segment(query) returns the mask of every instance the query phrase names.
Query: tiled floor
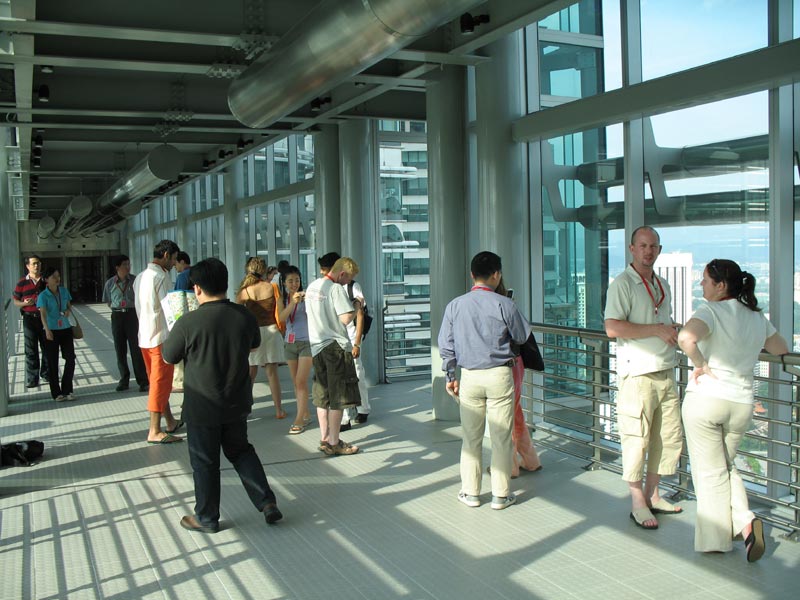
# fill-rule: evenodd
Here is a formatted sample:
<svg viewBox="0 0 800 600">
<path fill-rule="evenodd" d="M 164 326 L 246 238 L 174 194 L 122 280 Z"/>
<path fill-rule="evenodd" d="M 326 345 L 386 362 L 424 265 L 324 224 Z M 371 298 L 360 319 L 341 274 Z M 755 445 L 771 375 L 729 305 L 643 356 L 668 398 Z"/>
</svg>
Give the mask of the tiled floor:
<svg viewBox="0 0 800 600">
<path fill-rule="evenodd" d="M 260 374 L 249 432 L 286 516 L 276 527 L 268 527 L 249 502 L 234 471 L 223 461 L 223 530 L 214 536 L 190 533 L 177 526 L 181 516 L 192 511 L 193 490 L 186 445 L 146 446 L 145 396 L 135 392 L 113 393 L 116 373 L 107 310 L 99 306 L 80 306 L 87 338 L 78 343 L 77 402 L 55 405 L 44 390 L 25 394 L 22 355 L 11 358 L 12 401 L 10 416 L 0 419 L 2 441 L 40 439 L 47 443 L 46 459 L 33 468 L 4 468 L 0 473 L 0 593 L 1 599 L 126 598 L 214 599 L 447 598 L 459 599 L 689 598 L 798 598 L 800 544 L 782 539 L 780 531 L 770 529 L 767 556 L 757 564 L 747 565 L 741 545 L 727 555 L 698 555 L 692 549 L 694 502 L 686 502 L 684 515 L 664 518 L 658 532 L 640 531 L 629 519 L 625 486 L 616 475 L 603 471 L 585 471 L 581 462 L 553 451 L 543 451 L 544 470 L 513 480 L 520 503 L 504 511 L 491 511 L 486 492 L 483 506 L 473 510 L 457 503 L 459 426 L 431 420 L 429 387 L 422 381 L 372 387 L 373 414 L 369 422 L 342 436 L 364 448 L 357 456 L 327 458 L 317 451 L 317 429 L 295 436 L 287 435 L 290 420 L 276 421 L 264 375 Z M 290 415 L 294 408 L 286 369 L 281 369 Z M 173 395 L 173 407 L 178 410 L 182 396 Z"/>
</svg>

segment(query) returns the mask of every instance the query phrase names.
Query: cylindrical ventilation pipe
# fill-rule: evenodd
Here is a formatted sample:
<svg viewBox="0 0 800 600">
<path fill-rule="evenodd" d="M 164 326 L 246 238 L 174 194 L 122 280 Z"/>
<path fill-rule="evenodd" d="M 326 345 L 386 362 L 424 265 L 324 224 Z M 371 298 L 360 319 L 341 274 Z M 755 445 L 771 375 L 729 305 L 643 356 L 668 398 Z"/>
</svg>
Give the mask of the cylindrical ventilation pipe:
<svg viewBox="0 0 800 600">
<path fill-rule="evenodd" d="M 91 213 L 93 206 L 91 199 L 83 195 L 74 197 L 60 218 L 55 228 L 52 233 L 52 237 L 58 239 L 62 238 L 68 230 L 72 229 L 79 224 Z"/>
<path fill-rule="evenodd" d="M 92 235 L 109 232 L 113 230 L 120 224 L 122 220 L 134 216 L 140 212 L 144 205 L 141 199 L 137 199 L 121 207 L 120 212 L 103 218 L 90 228 L 81 231 L 81 235 L 88 237 Z"/>
<path fill-rule="evenodd" d="M 50 236 L 56 226 L 56 222 L 53 218 L 49 216 L 45 216 L 39 220 L 37 230 L 37 237 L 40 239 L 44 239 Z"/>
<path fill-rule="evenodd" d="M 326 91 L 481 3 L 471 0 L 324 0 L 236 79 L 229 88 L 228 101 L 231 112 L 240 122 L 251 127 L 264 127 L 279 120 Z"/>
<path fill-rule="evenodd" d="M 72 230 L 83 235 L 88 235 L 95 230 L 101 221 L 108 223 L 109 217 L 112 224 L 122 220 L 126 216 L 120 211 L 124 206 L 139 199 L 166 183 L 178 177 L 183 167 L 183 158 L 179 150 L 173 146 L 164 144 L 154 149 L 98 199 L 94 213 Z"/>
</svg>

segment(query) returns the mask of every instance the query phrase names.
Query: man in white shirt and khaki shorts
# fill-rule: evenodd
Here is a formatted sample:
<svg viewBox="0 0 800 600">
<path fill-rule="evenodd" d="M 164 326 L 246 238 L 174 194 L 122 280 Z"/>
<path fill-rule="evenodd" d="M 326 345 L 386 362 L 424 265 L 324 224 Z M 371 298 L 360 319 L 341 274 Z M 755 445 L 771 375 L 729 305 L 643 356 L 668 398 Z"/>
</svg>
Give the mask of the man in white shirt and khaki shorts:
<svg viewBox="0 0 800 600">
<path fill-rule="evenodd" d="M 618 428 L 621 442 L 623 471 L 622 478 L 628 482 L 632 503 L 631 519 L 643 529 L 658 529 L 658 522 L 654 514 L 678 514 L 683 510 L 660 497 L 658 486 L 661 476 L 675 474 L 682 447 L 682 431 L 679 399 L 675 379 L 677 333 L 679 325 L 673 322 L 671 314 L 671 296 L 668 282 L 654 273 L 654 264 L 661 251 L 660 237 L 652 227 L 644 226 L 634 230 L 629 248 L 634 261 L 609 285 L 605 314 L 605 327 L 608 337 L 617 338 L 617 371 L 619 378 L 617 405 Z M 645 464 L 647 469 L 646 483 L 643 489 Z"/>
</svg>

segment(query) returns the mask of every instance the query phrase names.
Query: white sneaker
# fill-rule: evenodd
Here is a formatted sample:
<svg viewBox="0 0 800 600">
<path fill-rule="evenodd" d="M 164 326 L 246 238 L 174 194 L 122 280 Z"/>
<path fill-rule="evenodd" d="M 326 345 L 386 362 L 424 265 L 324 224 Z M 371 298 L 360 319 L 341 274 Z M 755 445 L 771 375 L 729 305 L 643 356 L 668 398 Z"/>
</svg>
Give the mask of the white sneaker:
<svg viewBox="0 0 800 600">
<path fill-rule="evenodd" d="M 63 402 L 68 400 L 68 397 L 65 395 L 58 395 L 55 399 L 56 402 Z"/>
<path fill-rule="evenodd" d="M 72 393 L 68 394 L 67 394 L 66 398 L 70 401 L 73 401 L 79 399 Z"/>
<path fill-rule="evenodd" d="M 474 495 L 469 495 L 462 491 L 458 495 L 458 500 L 467 506 L 472 507 L 480 507 L 480 500 L 478 496 Z"/>
<path fill-rule="evenodd" d="M 516 497 L 512 494 L 507 495 L 509 496 L 503 497 L 493 496 L 492 499 L 491 508 L 495 510 L 501 510 L 506 508 L 512 505 L 516 502 Z"/>
</svg>

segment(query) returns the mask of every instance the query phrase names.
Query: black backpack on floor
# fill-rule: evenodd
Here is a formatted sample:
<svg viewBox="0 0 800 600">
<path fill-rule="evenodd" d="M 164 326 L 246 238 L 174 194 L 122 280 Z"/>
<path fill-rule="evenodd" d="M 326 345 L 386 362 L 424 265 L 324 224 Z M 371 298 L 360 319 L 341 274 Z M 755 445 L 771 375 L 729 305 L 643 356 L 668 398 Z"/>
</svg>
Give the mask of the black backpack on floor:
<svg viewBox="0 0 800 600">
<path fill-rule="evenodd" d="M 29 440 L 29 441 L 6 444 L 0 446 L 0 463 L 4 466 L 31 466 L 42 457 L 44 450 L 44 443 L 36 440 Z"/>
</svg>

